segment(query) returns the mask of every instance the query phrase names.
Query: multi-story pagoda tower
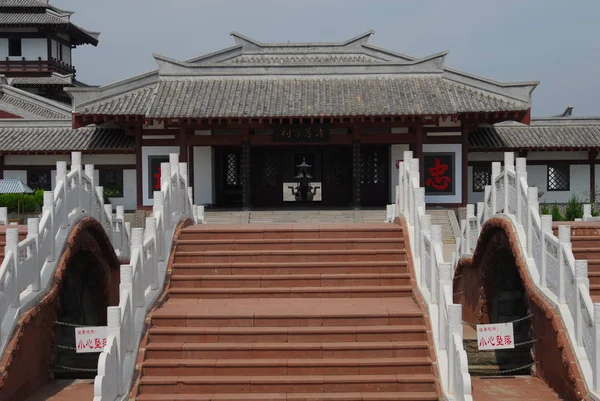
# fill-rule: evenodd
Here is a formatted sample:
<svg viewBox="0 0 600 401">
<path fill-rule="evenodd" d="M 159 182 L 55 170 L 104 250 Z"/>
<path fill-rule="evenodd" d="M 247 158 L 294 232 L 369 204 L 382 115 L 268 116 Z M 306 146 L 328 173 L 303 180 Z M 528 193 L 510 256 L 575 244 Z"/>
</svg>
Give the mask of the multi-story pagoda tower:
<svg viewBox="0 0 600 401">
<path fill-rule="evenodd" d="M 76 70 L 72 62 L 72 49 L 80 45 L 90 44 L 96 46 L 98 42 L 99 33 L 86 30 L 72 23 L 69 19 L 74 12 L 62 10 L 50 4 L 48 0 L 0 0 L 0 74 L 6 75 L 8 83 L 12 86 L 56 100 L 70 103 L 70 99 L 62 89 L 66 86 L 86 86 L 75 79 Z"/>
</svg>

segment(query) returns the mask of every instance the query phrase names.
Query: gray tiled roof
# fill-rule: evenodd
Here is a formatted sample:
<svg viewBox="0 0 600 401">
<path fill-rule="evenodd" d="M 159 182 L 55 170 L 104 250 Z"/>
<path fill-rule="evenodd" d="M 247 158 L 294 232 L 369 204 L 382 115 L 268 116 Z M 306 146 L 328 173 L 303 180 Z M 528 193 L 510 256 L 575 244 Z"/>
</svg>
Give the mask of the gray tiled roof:
<svg viewBox="0 0 600 401">
<path fill-rule="evenodd" d="M 493 126 L 482 126 L 469 136 L 469 148 L 474 151 L 481 150 L 540 149 L 575 148 L 587 149 L 600 148 L 600 121 L 596 124 L 565 124 L 557 120 L 555 124 L 535 125 L 530 126 L 519 124 L 497 124 Z"/>
<path fill-rule="evenodd" d="M 52 15 L 44 13 L 0 13 L 0 25 L 25 25 L 48 24 L 54 25 L 55 24 L 69 24 L 68 20 Z"/>
<path fill-rule="evenodd" d="M 68 86 L 73 85 L 73 81 L 72 77 L 67 77 L 63 78 L 55 76 L 48 76 L 44 77 L 16 77 L 11 79 L 11 85 L 15 86 L 20 85 L 53 85 Z"/>
<path fill-rule="evenodd" d="M 527 103 L 483 92 L 463 84 L 449 81 L 440 76 L 422 75 L 407 76 L 311 77 L 185 78 L 161 80 L 156 84 L 86 106 L 76 111 L 80 114 L 127 115 L 144 115 L 149 118 L 186 118 L 291 117 L 348 116 L 376 116 L 450 114 L 469 112 L 523 111 L 529 108 Z"/>
<path fill-rule="evenodd" d="M 15 194 L 32 193 L 35 191 L 18 179 L 0 179 L 0 194 Z"/>
<path fill-rule="evenodd" d="M 76 129 L 64 126 L 62 127 L 0 127 L 0 152 L 30 153 L 61 152 L 81 151 L 86 152 L 109 152 L 130 153 L 135 152 L 135 138 L 125 135 L 121 129 L 108 129 L 96 127 L 88 127 Z"/>
<path fill-rule="evenodd" d="M 71 114 L 68 107 L 36 95 L 27 93 L 17 89 L 2 85 L 0 92 L 0 109 L 23 118 L 32 119 L 59 119 L 70 118 Z"/>
<path fill-rule="evenodd" d="M 0 8 L 9 7 L 13 7 L 36 8 L 43 8 L 47 7 L 47 5 L 39 1 L 35 0 L 0 0 Z"/>
<path fill-rule="evenodd" d="M 140 89 L 135 90 L 119 96 L 110 98 L 104 101 L 101 101 L 77 111 L 78 113 L 88 115 L 98 114 L 105 115 L 145 115 L 150 103 L 156 88 L 154 84 Z"/>
</svg>

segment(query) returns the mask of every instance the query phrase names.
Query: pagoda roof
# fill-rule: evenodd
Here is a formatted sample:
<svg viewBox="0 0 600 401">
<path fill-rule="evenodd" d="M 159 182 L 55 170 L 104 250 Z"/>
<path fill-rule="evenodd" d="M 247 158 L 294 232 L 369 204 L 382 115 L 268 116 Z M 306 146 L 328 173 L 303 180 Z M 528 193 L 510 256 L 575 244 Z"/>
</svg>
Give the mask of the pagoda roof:
<svg viewBox="0 0 600 401">
<path fill-rule="evenodd" d="M 558 115 L 552 117 L 532 118 L 531 125 L 527 125 L 515 122 L 506 122 L 481 126 L 469 136 L 469 151 L 499 151 L 522 150 L 596 150 L 600 149 L 600 117 L 575 117 Z"/>
<path fill-rule="evenodd" d="M 135 115 L 150 119 L 189 118 L 271 118 L 447 115 L 476 112 L 526 112 L 530 107 L 532 93 L 538 82 L 505 83 L 446 68 L 443 63 L 448 52 L 442 52 L 422 58 L 416 58 L 373 46 L 366 43 L 374 31 L 369 31 L 343 42 L 325 43 L 262 43 L 233 32 L 234 46 L 185 61 L 181 61 L 158 55 L 154 56 L 159 66 L 158 70 L 105 86 L 92 88 L 65 88 L 74 100 L 74 111 L 77 116 L 106 116 Z"/>
<path fill-rule="evenodd" d="M 71 127 L 71 121 L 67 119 L 46 120 L 0 119 L 0 154 L 24 154 L 69 153 L 73 151 L 81 151 L 85 153 L 135 153 L 135 138 L 127 135 L 120 129 L 92 126 L 75 129 Z"/>
<path fill-rule="evenodd" d="M 100 33 L 87 30 L 78 26 L 70 21 L 73 12 L 60 9 L 49 4 L 48 0 L 0 0 L 0 27 L 44 27 L 66 32 L 71 36 L 72 43 L 76 45 L 91 44 L 97 46 Z"/>
<path fill-rule="evenodd" d="M 49 99 L 11 86 L 6 84 L 0 84 L 0 110 L 27 119 L 56 119 L 58 118 L 67 119 L 71 118 L 71 114 L 70 107 L 66 105 Z"/>
</svg>

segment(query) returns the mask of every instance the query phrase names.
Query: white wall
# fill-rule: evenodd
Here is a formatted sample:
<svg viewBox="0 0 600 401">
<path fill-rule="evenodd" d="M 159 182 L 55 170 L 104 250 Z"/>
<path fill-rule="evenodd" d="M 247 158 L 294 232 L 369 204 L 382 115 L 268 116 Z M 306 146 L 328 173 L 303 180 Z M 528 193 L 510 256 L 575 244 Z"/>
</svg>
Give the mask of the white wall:
<svg viewBox="0 0 600 401">
<path fill-rule="evenodd" d="M 573 194 L 574 195 L 585 200 L 589 199 L 589 180 L 590 172 L 589 165 L 570 165 L 570 191 L 548 191 L 547 186 L 547 165 L 527 165 L 527 176 L 529 185 L 538 187 L 539 191 L 545 192 L 540 198 L 540 203 L 567 203 Z"/>
<path fill-rule="evenodd" d="M 143 206 L 149 206 L 153 205 L 153 199 L 148 198 L 148 171 L 149 167 L 148 160 L 148 156 L 166 156 L 168 157 L 170 153 L 175 153 L 179 154 L 179 146 L 143 146 L 142 149 L 142 176 Z M 139 179 L 138 184 L 139 186 Z"/>
<path fill-rule="evenodd" d="M 19 179 L 24 183 L 28 182 L 27 181 L 27 171 L 23 170 L 4 170 L 3 175 L 4 179 Z"/>
<path fill-rule="evenodd" d="M 455 152 L 455 195 L 429 195 L 425 197 L 426 203 L 462 203 L 462 144 L 423 144 L 423 153 L 436 152 L 444 153 L 451 152 Z M 425 172 L 422 172 L 421 179 L 423 178 Z"/>
<path fill-rule="evenodd" d="M 25 57 L 26 60 L 37 60 L 41 57 L 43 61 L 48 59 L 48 47 L 46 38 L 23 38 L 22 41 L 22 57 Z"/>
<path fill-rule="evenodd" d="M 194 190 L 194 203 L 198 205 L 215 203 L 214 196 L 213 154 L 211 146 L 195 146 L 193 149 L 193 158 L 194 180 L 193 184 Z"/>
<path fill-rule="evenodd" d="M 0 38 L 0 59 L 5 60 L 7 56 L 8 58 L 9 53 L 8 42 L 8 38 Z"/>
<path fill-rule="evenodd" d="M 62 44 L 63 58 L 62 62 L 63 61 L 68 64 L 70 65 L 71 63 L 71 51 L 70 47 L 63 45 Z"/>
<path fill-rule="evenodd" d="M 110 203 L 115 206 L 123 206 L 127 212 L 128 211 L 136 210 L 137 206 L 137 192 L 136 169 L 127 169 L 123 171 L 123 197 L 116 198 L 111 196 L 109 199 Z M 99 185 L 99 173 L 96 169 L 95 173 L 94 178 L 96 185 Z"/>
<path fill-rule="evenodd" d="M 390 146 L 390 178 L 390 203 L 395 203 L 396 187 L 398 184 L 398 176 L 399 170 L 397 167 L 397 162 L 402 161 L 404 156 L 403 152 L 409 150 L 409 144 L 395 144 Z"/>
</svg>

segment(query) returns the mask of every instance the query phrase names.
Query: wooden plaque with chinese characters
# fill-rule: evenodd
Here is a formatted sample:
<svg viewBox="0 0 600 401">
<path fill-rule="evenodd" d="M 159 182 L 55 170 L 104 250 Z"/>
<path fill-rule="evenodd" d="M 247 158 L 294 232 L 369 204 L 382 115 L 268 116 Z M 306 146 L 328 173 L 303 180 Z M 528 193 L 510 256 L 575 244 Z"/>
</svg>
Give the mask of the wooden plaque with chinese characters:
<svg viewBox="0 0 600 401">
<path fill-rule="evenodd" d="M 455 195 L 456 190 L 455 179 L 455 153 L 449 152 L 447 153 L 424 153 L 423 158 L 423 182 L 426 195 Z"/>
<path fill-rule="evenodd" d="M 329 139 L 329 127 L 322 125 L 311 125 L 300 124 L 296 125 L 284 125 L 275 127 L 272 134 L 273 142 L 327 142 Z"/>
</svg>

